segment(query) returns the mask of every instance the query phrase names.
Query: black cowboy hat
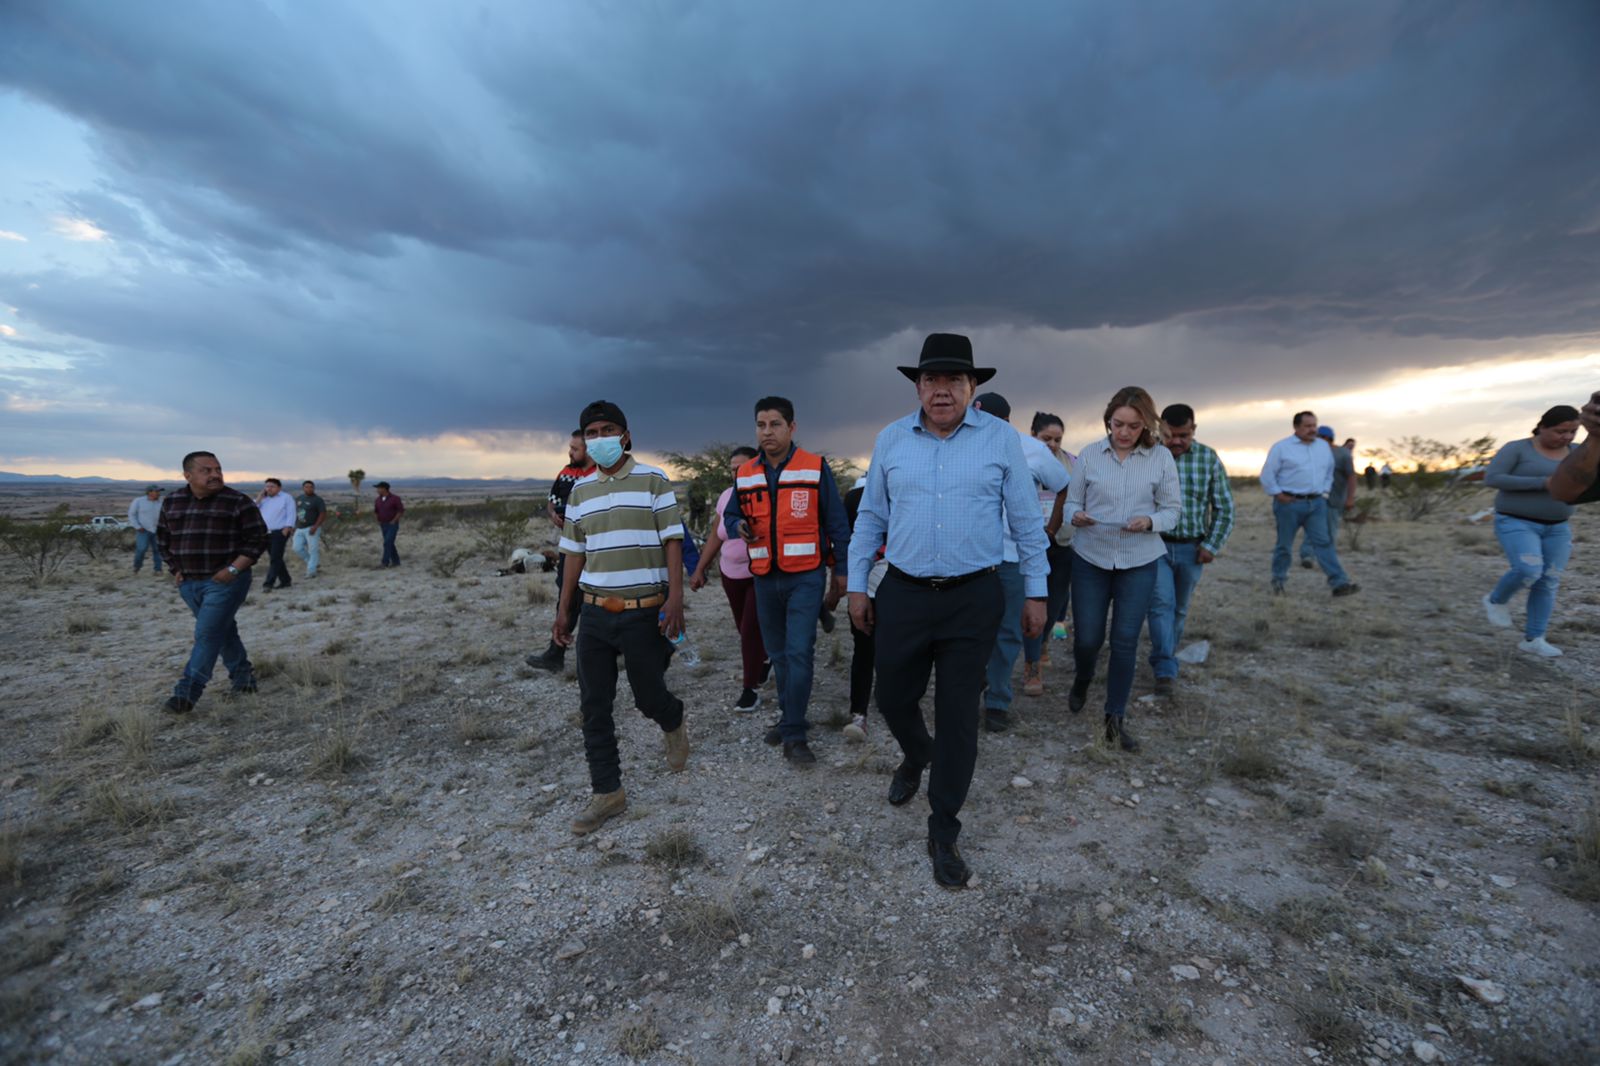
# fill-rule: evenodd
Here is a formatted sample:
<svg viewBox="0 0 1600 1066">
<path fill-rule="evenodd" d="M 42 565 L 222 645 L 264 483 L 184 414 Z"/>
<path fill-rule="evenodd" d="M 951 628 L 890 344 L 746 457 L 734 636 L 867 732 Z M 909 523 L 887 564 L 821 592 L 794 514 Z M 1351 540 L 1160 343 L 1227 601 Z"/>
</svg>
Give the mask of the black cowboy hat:
<svg viewBox="0 0 1600 1066">
<path fill-rule="evenodd" d="M 995 368 L 977 367 L 973 365 L 972 347 L 969 337 L 957 334 L 935 333 L 927 336 L 922 347 L 918 365 L 914 367 L 901 366 L 897 369 L 915 383 L 921 373 L 930 371 L 957 372 L 972 374 L 980 386 L 996 374 Z"/>
</svg>

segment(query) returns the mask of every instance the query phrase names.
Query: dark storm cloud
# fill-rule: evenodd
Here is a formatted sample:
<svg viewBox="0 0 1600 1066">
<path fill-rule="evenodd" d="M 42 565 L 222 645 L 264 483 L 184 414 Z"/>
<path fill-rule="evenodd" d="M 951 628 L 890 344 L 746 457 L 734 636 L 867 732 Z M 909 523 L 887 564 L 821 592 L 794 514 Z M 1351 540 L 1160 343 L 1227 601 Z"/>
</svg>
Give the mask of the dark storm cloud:
<svg viewBox="0 0 1600 1066">
<path fill-rule="evenodd" d="M 883 340 L 897 337 L 911 360 L 918 332 L 956 326 L 1008 343 L 1042 390 L 1103 392 L 1133 366 L 1181 386 L 1228 379 L 1244 397 L 1390 368 L 1394 337 L 1476 340 L 1600 329 L 1599 11 L 1584 4 L 1019 4 L 935 12 L 926 5 L 484 5 L 447 16 L 386 6 L 195 4 L 149 8 L 37 0 L 0 11 L 0 79 L 87 124 L 106 170 L 99 189 L 68 190 L 64 201 L 114 235 L 120 276 L 0 274 L 0 294 L 49 334 L 102 348 L 107 391 L 147 376 L 200 381 L 220 367 L 273 371 L 296 386 L 296 417 L 406 433 L 561 425 L 596 391 L 660 407 L 665 443 L 685 446 L 745 423 L 744 397 L 774 388 L 792 393 L 835 429 L 873 420 L 864 398 L 902 403 Z M 1111 368 L 1093 330 L 1180 322 L 1181 349 L 1132 352 Z M 1304 357 L 1312 339 L 1348 336 L 1337 371 Z M 1402 348 L 1442 364 L 1447 343 Z"/>
</svg>

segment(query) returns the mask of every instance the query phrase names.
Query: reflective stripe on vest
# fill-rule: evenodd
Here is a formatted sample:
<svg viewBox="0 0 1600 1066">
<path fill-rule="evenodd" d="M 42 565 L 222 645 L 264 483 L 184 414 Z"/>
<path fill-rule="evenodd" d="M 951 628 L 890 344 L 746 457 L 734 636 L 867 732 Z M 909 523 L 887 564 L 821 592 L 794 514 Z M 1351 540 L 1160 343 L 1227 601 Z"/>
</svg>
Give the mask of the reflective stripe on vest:
<svg viewBox="0 0 1600 1066">
<path fill-rule="evenodd" d="M 793 573 L 809 572 L 824 564 L 821 548 L 821 504 L 822 458 L 797 448 L 783 470 L 778 473 L 776 499 L 770 491 L 767 471 L 760 457 L 747 461 L 737 472 L 735 485 L 742 514 L 750 526 L 754 539 L 749 544 L 748 551 L 752 574 L 763 576 L 773 572 L 774 554 L 778 571 Z"/>
</svg>

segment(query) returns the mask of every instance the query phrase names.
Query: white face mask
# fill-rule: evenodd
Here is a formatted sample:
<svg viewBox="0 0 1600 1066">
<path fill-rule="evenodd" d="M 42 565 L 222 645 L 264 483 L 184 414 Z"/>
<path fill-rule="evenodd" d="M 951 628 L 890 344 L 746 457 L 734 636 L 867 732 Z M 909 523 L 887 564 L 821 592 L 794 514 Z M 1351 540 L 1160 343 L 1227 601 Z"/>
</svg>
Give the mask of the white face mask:
<svg viewBox="0 0 1600 1066">
<path fill-rule="evenodd" d="M 600 467 L 607 468 L 615 466 L 621 459 L 623 455 L 623 443 L 621 437 L 601 437 L 588 440 L 587 445 L 589 455 Z"/>
</svg>

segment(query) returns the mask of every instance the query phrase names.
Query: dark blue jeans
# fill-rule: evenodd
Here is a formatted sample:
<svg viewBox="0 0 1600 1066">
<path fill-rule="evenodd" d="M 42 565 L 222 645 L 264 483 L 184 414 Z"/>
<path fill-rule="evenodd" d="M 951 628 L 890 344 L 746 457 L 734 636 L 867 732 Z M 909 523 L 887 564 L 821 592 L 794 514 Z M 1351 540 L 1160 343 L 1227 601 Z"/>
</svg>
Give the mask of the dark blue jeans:
<svg viewBox="0 0 1600 1066">
<path fill-rule="evenodd" d="M 819 568 L 800 574 L 777 572 L 755 577 L 757 611 L 764 645 L 775 675 L 781 713 L 780 732 L 785 742 L 806 740 L 807 714 L 813 681 L 815 635 L 826 585 L 826 570 Z"/>
<path fill-rule="evenodd" d="M 399 522 L 393 523 L 380 523 L 383 543 L 383 551 L 381 565 L 388 566 L 399 566 L 401 561 L 399 554 L 395 546 L 395 541 L 399 527 Z"/>
<path fill-rule="evenodd" d="M 236 612 L 246 599 L 251 583 L 251 574 L 245 571 L 228 584 L 217 583 L 209 578 L 184 579 L 179 586 L 180 595 L 195 617 L 194 645 L 182 676 L 175 687 L 173 695 L 197 703 L 211 678 L 219 653 L 235 690 L 254 685 L 254 674 L 235 621 Z"/>
<path fill-rule="evenodd" d="M 987 663 L 984 703 L 986 708 L 1003 711 L 1009 709 L 1013 698 L 1012 675 L 1017 657 L 1022 647 L 1022 613 L 1025 602 L 1025 587 L 1019 563 L 1003 562 L 997 569 L 1004 595 L 1004 606 L 995 640 Z"/>
<path fill-rule="evenodd" d="M 1072 592 L 1076 686 L 1085 687 L 1092 681 L 1099 651 L 1107 640 L 1107 619 L 1110 614 L 1110 648 L 1105 715 L 1123 717 L 1132 688 L 1140 635 L 1149 612 L 1156 575 L 1157 560 L 1132 569 L 1105 570 L 1075 555 L 1073 567 Z"/>
<path fill-rule="evenodd" d="M 1338 588 L 1350 583 L 1328 534 L 1327 501 L 1320 496 L 1307 499 L 1296 499 L 1286 504 L 1274 498 L 1272 503 L 1277 535 L 1271 570 L 1273 582 L 1280 584 L 1286 581 L 1290 569 L 1293 543 L 1297 532 L 1303 528 L 1314 557 L 1325 574 L 1330 587 Z"/>
<path fill-rule="evenodd" d="M 1062 620 L 1070 599 L 1071 579 L 1074 554 L 1072 546 L 1050 543 L 1047 556 L 1050 568 L 1048 581 L 1046 626 L 1038 637 L 1023 637 L 1024 659 L 1029 664 L 1038 663 L 1042 657 L 1044 641 L 1050 638 L 1051 629 L 1058 621 Z"/>
<path fill-rule="evenodd" d="M 153 561 L 153 568 L 155 573 L 160 573 L 162 569 L 162 560 L 156 540 L 156 534 L 140 528 L 136 535 L 136 541 L 133 567 L 135 574 L 141 570 L 147 550 L 151 553 Z"/>
<path fill-rule="evenodd" d="M 1180 666 L 1174 656 L 1182 640 L 1190 598 L 1205 566 L 1196 560 L 1199 544 L 1167 543 L 1166 554 L 1155 562 L 1157 567 L 1148 619 L 1151 646 L 1150 663 L 1157 678 L 1177 678 Z"/>
</svg>

